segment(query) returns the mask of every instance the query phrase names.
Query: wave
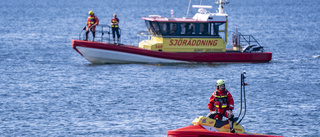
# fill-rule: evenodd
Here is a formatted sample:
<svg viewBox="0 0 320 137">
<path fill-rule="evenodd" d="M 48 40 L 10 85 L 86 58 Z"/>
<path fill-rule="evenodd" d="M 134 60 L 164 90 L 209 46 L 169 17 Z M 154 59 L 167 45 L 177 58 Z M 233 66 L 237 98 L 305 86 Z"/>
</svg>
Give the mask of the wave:
<svg viewBox="0 0 320 137">
<path fill-rule="evenodd" d="M 313 55 L 315 56 L 311 56 L 314 58 L 320 58 L 320 55 Z"/>
</svg>

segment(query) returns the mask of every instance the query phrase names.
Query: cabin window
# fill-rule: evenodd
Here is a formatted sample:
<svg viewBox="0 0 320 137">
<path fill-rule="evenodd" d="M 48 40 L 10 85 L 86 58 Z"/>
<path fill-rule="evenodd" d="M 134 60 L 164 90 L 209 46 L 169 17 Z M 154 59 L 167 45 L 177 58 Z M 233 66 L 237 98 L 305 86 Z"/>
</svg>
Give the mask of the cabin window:
<svg viewBox="0 0 320 137">
<path fill-rule="evenodd" d="M 150 34 L 153 35 L 159 35 L 168 36 L 172 35 L 177 36 L 210 36 L 221 37 L 219 34 L 219 30 L 222 29 L 225 24 L 225 23 L 178 23 L 173 22 L 169 23 L 165 22 L 158 22 L 146 21 L 146 25 Z"/>
<path fill-rule="evenodd" d="M 145 22 L 147 29 L 149 33 L 149 34 L 153 35 L 153 32 L 150 25 L 150 22 L 146 20 Z"/>
<path fill-rule="evenodd" d="M 199 23 L 199 35 L 201 35 L 206 36 L 210 34 L 207 32 L 210 32 L 209 25 L 209 23 Z"/>
<path fill-rule="evenodd" d="M 186 23 L 181 23 L 180 26 L 180 34 L 185 35 L 186 33 Z"/>
<path fill-rule="evenodd" d="M 211 35 L 216 35 L 217 34 L 216 31 L 215 27 L 215 23 L 211 23 L 210 26 L 211 24 Z"/>
<path fill-rule="evenodd" d="M 213 27 L 212 25 L 212 35 L 219 35 L 219 29 L 220 31 L 219 27 L 223 24 L 225 23 L 212 23 Z"/>
<path fill-rule="evenodd" d="M 195 23 L 180 23 L 180 34 L 183 35 L 192 35 L 196 34 L 196 30 L 195 32 L 196 28 Z"/>
<path fill-rule="evenodd" d="M 216 27 L 218 31 L 216 32 L 218 33 L 217 36 L 218 34 L 221 38 L 226 40 L 226 24 L 224 23 L 216 23 Z"/>
<path fill-rule="evenodd" d="M 176 23 L 170 23 L 170 33 L 168 34 L 172 35 L 176 35 L 177 25 Z"/>
<path fill-rule="evenodd" d="M 167 23 L 159 23 L 160 29 L 161 30 L 161 34 L 165 35 L 165 33 L 166 35 L 168 31 L 167 27 Z"/>
<path fill-rule="evenodd" d="M 150 30 L 152 31 L 152 35 L 159 35 L 160 34 L 159 25 L 158 27 L 158 22 L 150 22 L 150 27 L 151 29 Z"/>
<path fill-rule="evenodd" d="M 159 27 L 157 22 L 152 22 L 152 27 L 154 30 L 155 34 L 158 34 L 156 35 L 160 34 Z"/>
<path fill-rule="evenodd" d="M 187 23 L 187 35 L 192 35 L 196 34 L 195 27 L 196 29 L 195 23 Z"/>
</svg>

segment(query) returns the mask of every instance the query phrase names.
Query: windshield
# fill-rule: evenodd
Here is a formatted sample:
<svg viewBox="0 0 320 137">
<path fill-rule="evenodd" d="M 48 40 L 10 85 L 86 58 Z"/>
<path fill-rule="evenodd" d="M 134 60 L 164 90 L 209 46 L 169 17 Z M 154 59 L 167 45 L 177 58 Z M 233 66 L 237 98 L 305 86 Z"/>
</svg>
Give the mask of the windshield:
<svg viewBox="0 0 320 137">
<path fill-rule="evenodd" d="M 209 36 L 220 37 L 219 32 L 219 26 L 226 23 L 208 23 L 192 23 L 172 22 L 160 22 L 146 21 L 146 25 L 150 35 L 157 36 Z"/>
</svg>

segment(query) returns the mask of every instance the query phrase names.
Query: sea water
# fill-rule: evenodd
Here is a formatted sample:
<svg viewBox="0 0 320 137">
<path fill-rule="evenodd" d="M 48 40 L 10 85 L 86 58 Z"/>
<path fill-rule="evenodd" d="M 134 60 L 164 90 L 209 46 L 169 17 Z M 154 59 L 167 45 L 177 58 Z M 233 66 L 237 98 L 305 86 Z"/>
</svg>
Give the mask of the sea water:
<svg viewBox="0 0 320 137">
<path fill-rule="evenodd" d="M 166 136 L 166 131 L 190 125 L 193 119 L 199 116 L 206 116 L 209 111 L 207 107 L 210 96 L 215 89 L 215 80 L 224 78 L 227 88 L 231 93 L 235 101 L 235 115 L 239 115 L 240 105 L 240 75 L 245 69 L 247 73 L 246 83 L 247 114 L 241 123 L 247 132 L 288 136 L 320 136 L 320 114 L 319 110 L 320 102 L 320 45 L 319 17 L 320 5 L 319 0 L 305 0 L 301 1 L 283 0 L 229 0 L 230 4 L 225 6 L 229 22 L 228 31 L 230 35 L 237 27 L 242 34 L 253 35 L 266 50 L 273 53 L 273 57 L 270 63 L 201 64 L 116 64 L 92 65 L 71 48 L 71 39 L 79 39 L 79 33 L 84 26 L 88 15 L 88 11 L 92 10 L 99 19 L 101 24 L 109 24 L 113 13 L 117 13 L 120 20 L 120 27 L 122 31 L 121 43 L 137 45 L 137 31 L 147 31 L 142 17 L 152 15 L 171 17 L 171 10 L 174 10 L 174 17 L 186 17 L 189 0 L 122 0 L 116 1 L 94 0 L 90 1 L 68 0 L 0 0 L 0 8 L 0 64 L 1 77 L 0 82 L 0 136 L 7 136 Z M 218 5 L 214 4 L 214 0 L 203 0 L 202 4 L 215 6 L 210 12 L 216 12 Z M 198 10 L 191 8 L 188 17 L 192 17 Z M 229 34 L 227 47 L 231 47 L 231 38 Z M 192 0 L 192 4 L 199 5 L 201 1 Z"/>
</svg>

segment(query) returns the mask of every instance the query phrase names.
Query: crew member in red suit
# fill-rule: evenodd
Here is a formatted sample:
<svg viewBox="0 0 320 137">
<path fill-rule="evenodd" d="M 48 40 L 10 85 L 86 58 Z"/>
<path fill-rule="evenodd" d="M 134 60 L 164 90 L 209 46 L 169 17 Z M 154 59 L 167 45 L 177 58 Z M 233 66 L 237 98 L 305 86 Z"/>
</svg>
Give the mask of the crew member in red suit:
<svg viewBox="0 0 320 137">
<path fill-rule="evenodd" d="M 113 40 L 115 44 L 115 33 L 117 33 L 117 44 L 119 44 L 120 35 L 119 32 L 119 19 L 117 18 L 117 14 L 115 13 L 114 12 L 113 17 L 111 20 L 111 26 L 112 28 Z"/>
<path fill-rule="evenodd" d="M 95 29 L 96 27 L 99 23 L 99 19 L 94 15 L 93 11 L 89 11 L 89 16 L 87 20 L 86 35 L 85 41 L 86 40 L 87 42 L 88 38 L 88 35 L 91 30 L 93 37 L 92 41 L 94 41 L 95 35 Z"/>
<path fill-rule="evenodd" d="M 232 126 L 230 126 L 230 130 L 232 131 L 229 131 L 234 133 L 233 124 L 233 119 L 234 115 L 233 115 L 232 111 L 234 108 L 234 101 L 232 96 L 229 91 L 225 88 L 225 84 L 223 80 L 219 79 L 216 84 L 216 91 L 214 91 L 210 98 L 208 105 L 210 112 L 207 117 L 219 120 L 222 120 L 223 115 L 224 116 L 229 119 L 229 122 L 232 122 Z"/>
</svg>

